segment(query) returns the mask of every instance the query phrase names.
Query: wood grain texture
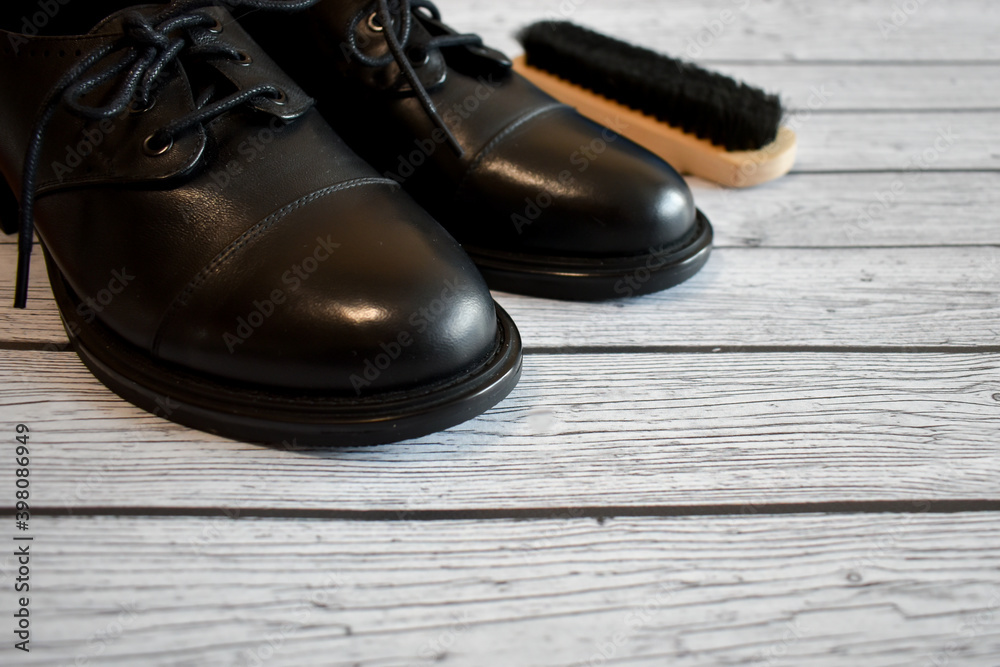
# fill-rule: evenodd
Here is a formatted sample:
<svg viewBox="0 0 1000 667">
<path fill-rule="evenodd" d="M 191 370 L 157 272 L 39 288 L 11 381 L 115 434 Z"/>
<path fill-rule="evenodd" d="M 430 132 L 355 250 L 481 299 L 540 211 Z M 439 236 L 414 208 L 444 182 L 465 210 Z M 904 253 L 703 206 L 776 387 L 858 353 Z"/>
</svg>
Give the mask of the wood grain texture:
<svg viewBox="0 0 1000 667">
<path fill-rule="evenodd" d="M 531 355 L 526 360 L 523 379 L 511 396 L 485 415 L 447 431 L 412 442 L 374 448 L 293 450 L 255 446 L 212 437 L 159 419 L 123 402 L 97 382 L 71 353 L 0 352 L 0 371 L 9 380 L 0 391 L 0 422 L 25 422 L 33 428 L 34 504 L 80 511 L 86 507 L 267 507 L 410 511 L 426 509 L 461 509 L 685 505 L 886 500 L 921 498 L 1000 499 L 1000 354 L 677 354 Z M 13 461 L 0 460 L 2 478 Z"/>
<path fill-rule="evenodd" d="M 997 245 L 1000 241 L 1000 226 L 996 223 L 1000 204 L 1000 173 L 946 174 L 913 173 L 859 174 L 848 173 L 825 175 L 791 175 L 766 186 L 742 191 L 729 190 L 700 181 L 692 183 L 696 202 L 714 223 L 716 247 L 793 247 L 800 248 L 839 247 L 895 247 L 977 245 Z"/>
<path fill-rule="evenodd" d="M 843 3 L 805 3 L 794 0 L 710 0 L 694 3 L 665 2 L 661 0 L 632 0 L 625 5 L 619 0 L 511 0 L 500 4 L 492 0 L 440 0 L 445 20 L 461 31 L 479 32 L 489 44 L 516 54 L 520 49 L 513 35 L 523 26 L 542 19 L 570 20 L 636 44 L 696 60 L 841 61 L 911 61 L 915 62 L 1000 60 L 1000 43 L 997 39 L 1000 10 L 992 0 L 948 0 L 944 2 L 913 2 L 917 10 L 905 15 L 899 30 L 883 29 L 882 21 L 893 27 L 894 5 L 912 4 L 887 0 L 865 0 Z"/>
<path fill-rule="evenodd" d="M 824 115 L 805 112 L 793 114 L 787 124 L 799 133 L 799 154 L 794 172 L 857 170 L 976 170 L 1000 168 L 1000 133 L 997 129 L 1000 111 L 966 113 L 946 112 L 875 114 L 860 112 Z"/>
<path fill-rule="evenodd" d="M 0 664 L 333 667 L 679 665 L 996 667 L 1000 662 L 1000 514 L 932 514 L 954 501 L 1000 500 L 1000 86 L 1000 8 L 988 0 L 852 0 L 835 4 L 784 0 L 710 0 L 696 4 L 655 0 L 438 0 L 447 22 L 515 55 L 514 30 L 536 19 L 562 16 L 641 45 L 695 60 L 783 95 L 802 141 L 799 172 L 765 188 L 735 194 L 693 182 L 696 198 L 714 222 L 719 246 L 705 270 L 691 282 L 659 295 L 618 303 L 572 304 L 499 294 L 530 346 L 523 380 L 510 397 L 482 417 L 419 441 L 374 448 L 310 450 L 262 447 L 224 440 L 157 419 L 120 400 L 96 381 L 71 352 L 0 350 L 0 423 L 32 425 L 32 503 L 77 516 L 35 515 L 32 584 L 33 651 L 27 661 L 0 642 Z M 10 238 L 0 238 L 0 343 L 66 343 L 37 253 L 28 313 L 10 309 L 14 256 Z M 767 504 L 798 503 L 813 509 L 849 501 L 913 504 L 909 514 L 765 514 Z M 669 517 L 584 519 L 581 511 L 677 515 L 693 505 L 713 505 L 732 516 Z M 452 510 L 469 521 L 416 520 L 424 510 Z M 0 588 L 10 592 L 13 557 L 0 554 Z M 882 34 L 896 7 L 913 6 L 897 30 Z M 388 521 L 342 520 L 372 509 L 386 512 Z M 0 479 L 11 480 L 12 459 L 0 457 Z M 291 518 L 314 509 L 327 519 Z"/>
<path fill-rule="evenodd" d="M 1000 522 L 996 514 L 945 516 L 915 515 L 703 518 L 510 522 L 344 522 L 162 518 L 70 518 L 37 520 L 32 665 L 58 667 L 68 664 L 195 666 L 242 665 L 350 667 L 633 665 L 764 665 L 892 667 L 940 663 L 965 667 L 992 667 L 1000 654 Z M 0 656 L 8 658 L 12 649 L 5 641 Z"/>
<path fill-rule="evenodd" d="M 845 249 L 747 248 L 717 249 L 704 269 L 690 281 L 664 292 L 636 299 L 595 303 L 573 303 L 502 294 L 496 297 L 517 322 L 527 347 L 534 349 L 591 346 L 853 346 L 978 345 L 997 344 L 1000 331 L 1000 246 L 943 248 L 849 248 Z M 4 341 L 32 341 L 59 346 L 67 341 L 40 261 L 35 261 L 28 311 L 12 309 L 14 249 L 0 245 L 0 331 Z M 878 222 L 864 230 L 857 228 L 857 242 L 864 242 L 867 233 L 882 233 Z M 855 229 L 849 222 L 839 228 L 846 239 Z M 797 212 L 785 228 L 794 232 L 795 219 L 806 225 Z M 836 227 L 826 232 L 827 238 L 839 236 Z M 937 225 L 939 220 L 932 207 L 928 212 Z M 996 224 L 991 224 L 986 235 L 995 234 Z"/>
</svg>

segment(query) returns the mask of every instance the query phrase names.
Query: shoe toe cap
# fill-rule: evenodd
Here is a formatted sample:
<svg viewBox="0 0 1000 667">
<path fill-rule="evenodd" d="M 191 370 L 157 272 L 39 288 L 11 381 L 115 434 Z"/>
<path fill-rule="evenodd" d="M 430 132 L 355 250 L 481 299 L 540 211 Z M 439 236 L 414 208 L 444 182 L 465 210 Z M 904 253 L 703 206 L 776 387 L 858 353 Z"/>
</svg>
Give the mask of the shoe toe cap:
<svg viewBox="0 0 1000 667">
<path fill-rule="evenodd" d="M 241 246 L 206 274 L 195 279 L 196 289 L 175 304 L 162 324 L 156 352 L 164 359 L 226 378 L 274 387 L 342 392 L 351 395 L 408 390 L 457 377 L 481 365 L 494 351 L 497 335 L 497 310 L 483 279 L 453 239 L 421 209 L 395 189 L 385 184 L 344 190 L 297 208 Z"/>
<path fill-rule="evenodd" d="M 666 162 L 626 138 L 583 117 L 573 110 L 565 109 L 527 123 L 475 164 L 460 193 L 460 215 L 470 219 L 473 208 L 484 209 L 491 218 L 492 225 L 452 222 L 463 243 L 496 247 L 502 243 L 512 250 L 571 256 L 632 256 L 679 241 L 696 225 L 696 210 L 691 192 L 682 177 Z"/>
</svg>

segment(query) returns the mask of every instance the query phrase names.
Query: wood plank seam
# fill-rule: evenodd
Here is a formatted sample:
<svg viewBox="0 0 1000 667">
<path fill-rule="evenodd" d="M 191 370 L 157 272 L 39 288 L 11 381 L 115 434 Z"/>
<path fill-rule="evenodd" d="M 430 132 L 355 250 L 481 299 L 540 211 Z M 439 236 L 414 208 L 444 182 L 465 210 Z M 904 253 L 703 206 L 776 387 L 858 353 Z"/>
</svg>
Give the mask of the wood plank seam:
<svg viewBox="0 0 1000 667">
<path fill-rule="evenodd" d="M 247 507 L 109 507 L 79 506 L 70 508 L 48 507 L 34 507 L 32 513 L 37 516 L 58 517 L 66 516 L 161 517 L 208 517 L 224 515 L 234 520 L 267 518 L 323 520 L 360 522 L 389 522 L 412 521 L 431 522 L 472 520 L 481 521 L 506 521 L 594 519 L 600 523 L 606 520 L 620 518 L 719 517 L 763 515 L 793 516 L 797 515 L 934 514 L 1000 513 L 1000 497 L 991 499 L 970 499 L 966 500 L 930 499 L 839 501 L 792 503 L 749 501 L 741 504 L 637 506 L 586 506 L 506 509 L 456 510 L 413 509 L 395 510 L 336 510 Z M 12 516 L 16 510 L 9 507 L 0 507 L 0 516 Z"/>
</svg>

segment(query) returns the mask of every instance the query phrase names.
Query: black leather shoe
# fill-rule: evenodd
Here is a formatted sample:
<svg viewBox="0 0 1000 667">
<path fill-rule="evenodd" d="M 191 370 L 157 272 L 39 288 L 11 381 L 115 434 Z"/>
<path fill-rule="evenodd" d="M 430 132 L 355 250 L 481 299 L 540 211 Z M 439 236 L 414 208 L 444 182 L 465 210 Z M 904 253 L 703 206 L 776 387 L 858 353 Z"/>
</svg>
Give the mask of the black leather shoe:
<svg viewBox="0 0 1000 667">
<path fill-rule="evenodd" d="M 653 154 L 561 104 L 512 71 L 509 60 L 473 35 L 459 35 L 442 23 L 436 7 L 426 0 L 324 0 L 306 12 L 263 21 L 252 15 L 240 19 L 282 66 L 296 77 L 353 148 L 388 177 L 398 181 L 459 240 L 483 272 L 492 288 L 567 299 L 604 299 L 648 293 L 675 285 L 700 270 L 711 250 L 712 227 L 694 205 L 690 190 L 675 170 Z"/>
<path fill-rule="evenodd" d="M 0 213 L 7 231 L 13 231 L 20 191 L 20 255 L 16 305 L 24 307 L 33 228 L 37 231 L 66 328 L 81 358 L 101 381 L 134 404 L 181 423 L 243 440 L 304 444 L 370 444 L 419 436 L 454 425 L 486 410 L 509 393 L 520 375 L 521 349 L 517 329 L 492 299 L 481 276 L 453 238 L 399 188 L 350 151 L 313 108 L 313 102 L 255 44 L 226 11 L 199 0 L 133 7 L 129 1 L 57 4 L 42 37 L 17 32 L 39 4 L 7 1 L 0 13 L 0 91 L 0 164 L 8 189 Z M 226 0 L 230 6 L 282 9 L 308 4 L 263 0 Z"/>
</svg>

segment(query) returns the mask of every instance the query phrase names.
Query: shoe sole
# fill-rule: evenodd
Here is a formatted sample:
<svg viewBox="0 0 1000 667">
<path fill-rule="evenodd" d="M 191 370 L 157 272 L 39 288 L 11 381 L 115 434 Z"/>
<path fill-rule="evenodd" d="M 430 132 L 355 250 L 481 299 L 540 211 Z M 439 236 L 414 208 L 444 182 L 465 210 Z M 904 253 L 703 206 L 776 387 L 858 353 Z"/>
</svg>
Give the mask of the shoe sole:
<svg viewBox="0 0 1000 667">
<path fill-rule="evenodd" d="M 305 390 L 273 390 L 265 387 L 203 375 L 155 358 L 123 340 L 96 320 L 88 324 L 78 313 L 79 302 L 46 251 L 45 257 L 53 292 L 69 337 L 80 359 L 99 380 L 125 400 L 156 415 L 199 430 L 242 441 L 287 446 L 356 446 L 382 444 L 417 438 L 455 426 L 485 412 L 507 396 L 519 380 L 522 367 L 522 347 L 519 332 L 508 314 L 497 304 L 498 335 L 491 359 L 462 377 L 426 387 L 366 397 L 347 397 Z"/>
<path fill-rule="evenodd" d="M 694 232 L 678 246 L 656 249 L 638 256 L 607 258 L 568 258 L 494 252 L 474 247 L 465 247 L 492 289 L 540 297 L 579 301 L 598 301 L 650 294 L 675 286 L 696 274 L 707 261 L 712 249 L 713 233 L 712 226 L 702 212 L 698 210 Z"/>
</svg>

